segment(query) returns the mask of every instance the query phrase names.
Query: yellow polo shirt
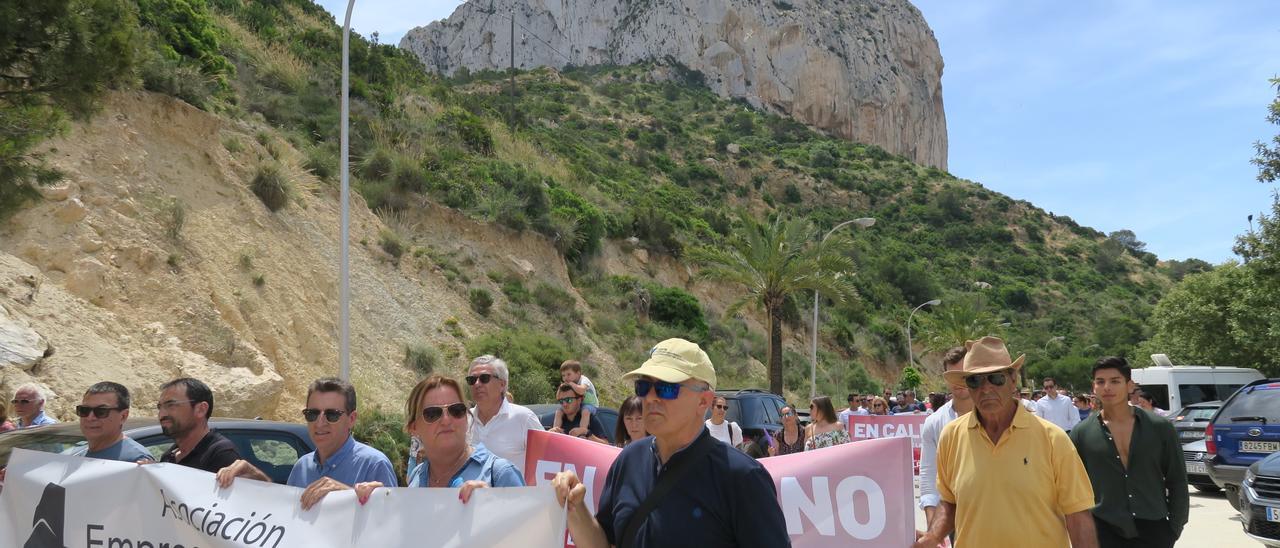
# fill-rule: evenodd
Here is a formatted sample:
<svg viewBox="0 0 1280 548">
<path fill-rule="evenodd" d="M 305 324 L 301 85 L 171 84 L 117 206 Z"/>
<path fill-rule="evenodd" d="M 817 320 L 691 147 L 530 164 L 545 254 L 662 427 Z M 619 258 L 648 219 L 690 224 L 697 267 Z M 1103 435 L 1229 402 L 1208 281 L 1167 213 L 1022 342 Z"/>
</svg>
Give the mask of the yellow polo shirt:
<svg viewBox="0 0 1280 548">
<path fill-rule="evenodd" d="M 1017 405 L 1012 424 L 995 445 L 977 420 L 976 410 L 948 423 L 940 437 L 937 455 L 937 489 L 942 500 L 956 505 L 956 548 L 1043 547 L 1068 547 L 1069 542 L 1064 515 L 1090 510 L 1094 505 L 1094 496 L 1089 478 L 1071 441 L 1062 429 Z"/>
</svg>

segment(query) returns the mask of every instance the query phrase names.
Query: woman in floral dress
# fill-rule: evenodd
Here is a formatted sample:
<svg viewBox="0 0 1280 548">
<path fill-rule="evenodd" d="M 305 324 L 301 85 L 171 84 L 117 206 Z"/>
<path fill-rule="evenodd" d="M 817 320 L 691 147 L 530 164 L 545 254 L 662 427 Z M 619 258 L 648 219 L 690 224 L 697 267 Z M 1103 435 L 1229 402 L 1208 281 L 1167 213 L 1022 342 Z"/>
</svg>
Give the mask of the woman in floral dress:
<svg viewBox="0 0 1280 548">
<path fill-rule="evenodd" d="M 810 416 L 812 420 L 805 442 L 805 450 L 809 451 L 846 443 L 851 441 L 843 425 L 838 420 L 829 396 L 822 396 L 812 399 L 810 409 Z"/>
</svg>

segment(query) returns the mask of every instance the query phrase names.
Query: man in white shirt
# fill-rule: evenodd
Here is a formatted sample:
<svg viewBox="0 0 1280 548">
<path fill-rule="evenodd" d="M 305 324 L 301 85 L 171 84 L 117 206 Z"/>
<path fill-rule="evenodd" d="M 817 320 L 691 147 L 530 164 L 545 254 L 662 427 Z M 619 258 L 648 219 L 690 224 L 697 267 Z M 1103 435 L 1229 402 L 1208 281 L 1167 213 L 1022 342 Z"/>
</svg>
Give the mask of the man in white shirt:
<svg viewBox="0 0 1280 548">
<path fill-rule="evenodd" d="M 848 399 L 849 407 L 843 410 L 838 413 L 838 419 L 841 424 L 848 424 L 850 415 L 870 415 L 864 404 L 865 399 L 856 394 L 849 394 Z"/>
<path fill-rule="evenodd" d="M 940 497 L 936 488 L 936 464 L 938 443 L 944 427 L 954 419 L 971 411 L 973 404 L 968 388 L 963 385 L 949 387 L 953 398 L 930 415 L 925 421 L 921 431 L 922 441 L 920 464 L 919 490 L 920 494 L 919 505 L 926 515 L 925 529 L 927 530 L 940 502 Z M 947 351 L 943 358 L 944 370 L 961 369 L 966 351 L 964 347 L 956 347 Z"/>
<path fill-rule="evenodd" d="M 1046 377 L 1043 381 L 1043 387 L 1046 395 L 1035 402 L 1035 415 L 1048 420 L 1068 432 L 1080 421 L 1079 413 L 1070 397 L 1060 394 L 1056 387 L 1056 383 L 1052 377 Z"/>
<path fill-rule="evenodd" d="M 505 395 L 508 384 L 508 369 L 504 361 L 492 355 L 485 355 L 473 359 L 468 375 L 465 379 L 476 405 L 472 410 L 467 439 L 469 445 L 483 444 L 490 452 L 512 463 L 524 475 L 527 433 L 531 430 L 544 430 L 536 414 L 527 408 L 507 401 Z"/>
</svg>

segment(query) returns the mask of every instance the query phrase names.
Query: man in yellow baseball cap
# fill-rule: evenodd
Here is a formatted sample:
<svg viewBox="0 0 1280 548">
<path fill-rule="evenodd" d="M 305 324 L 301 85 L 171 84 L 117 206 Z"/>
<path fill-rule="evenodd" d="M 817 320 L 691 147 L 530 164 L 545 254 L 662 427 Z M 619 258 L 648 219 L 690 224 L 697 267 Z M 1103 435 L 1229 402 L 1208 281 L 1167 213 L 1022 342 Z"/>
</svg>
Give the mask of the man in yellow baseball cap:
<svg viewBox="0 0 1280 548">
<path fill-rule="evenodd" d="M 790 541 L 771 476 L 753 458 L 713 438 L 705 427 L 704 417 L 714 401 L 715 369 L 705 352 L 695 343 L 673 337 L 656 345 L 643 365 L 622 378 L 634 381 L 636 395 L 644 399 L 643 407 L 646 429 L 653 436 L 627 444 L 611 466 L 594 517 L 584 505 L 585 487 L 573 472 L 561 472 L 553 482 L 559 500 L 568 508 L 569 528 L 576 545 L 585 548 L 615 546 L 641 547 L 692 546 L 790 547 Z"/>
</svg>

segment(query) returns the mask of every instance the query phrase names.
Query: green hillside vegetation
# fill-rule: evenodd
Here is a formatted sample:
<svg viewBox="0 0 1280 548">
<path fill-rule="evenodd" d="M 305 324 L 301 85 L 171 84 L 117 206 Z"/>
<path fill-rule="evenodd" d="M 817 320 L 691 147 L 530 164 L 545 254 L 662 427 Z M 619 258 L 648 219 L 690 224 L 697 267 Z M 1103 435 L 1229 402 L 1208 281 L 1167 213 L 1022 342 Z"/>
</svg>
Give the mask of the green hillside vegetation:
<svg viewBox="0 0 1280 548">
<path fill-rule="evenodd" d="M 379 244 L 397 259 L 435 264 L 476 311 L 492 320 L 492 331 L 472 335 L 455 329 L 469 353 L 500 352 L 512 362 L 512 389 L 521 401 L 548 401 L 559 361 L 587 351 L 582 331 L 625 367 L 639 362 L 654 341 L 678 335 L 702 342 L 717 365 L 723 386 L 765 386 L 764 371 L 749 360 L 764 361 L 765 337 L 741 319 L 714 314 L 685 288 L 665 287 L 650 279 L 609 276 L 595 259 L 608 244 L 686 259 L 696 246 L 720 246 L 741 228 L 740 214 L 763 220 L 781 215 L 807 221 L 814 235 L 852 217 L 875 217 L 876 226 L 847 233 L 858 299 L 823 304 L 818 392 L 833 394 L 899 384 L 907 353 L 904 327 L 911 307 L 941 297 L 943 305 L 915 314 L 914 339 L 936 353 L 958 343 L 964 334 L 1003 334 L 1015 352 L 1028 352 L 1031 372 L 1069 377 L 1082 389 L 1088 363 L 1102 354 L 1130 355 L 1149 334 L 1145 321 L 1170 283 L 1171 266 L 1161 267 L 1130 231 L 1108 235 L 933 168 L 922 167 L 874 146 L 828 138 L 788 119 L 712 95 L 697 72 L 666 63 L 519 72 L 512 105 L 505 73 L 460 73 L 449 79 L 427 74 L 407 52 L 353 34 L 351 50 L 352 184 L 393 229 Z M 141 0 L 126 4 L 137 12 L 132 62 L 123 83 L 170 95 L 220 116 L 262 119 L 306 156 L 304 166 L 328 184 L 338 184 L 338 108 L 341 31 L 330 15 L 306 0 Z M 545 236 L 565 256 L 584 310 L 564 288 L 476 270 L 397 231 L 394 216 L 420 206 L 424 198 L 456 209 L 473 218 Z M 808 358 L 789 347 L 783 356 L 785 387 L 793 394 L 807 393 Z M 781 312 L 787 334 L 806 329 L 812 295 L 793 295 Z M 286 208 L 288 187 L 272 186 L 265 166 L 262 199 Z M 406 359 L 422 371 L 435 367 L 430 350 L 406 349 Z M 937 354 L 926 354 L 919 369 L 936 375 Z M 615 403 L 623 394 L 618 389 L 601 395 Z"/>
</svg>

